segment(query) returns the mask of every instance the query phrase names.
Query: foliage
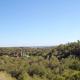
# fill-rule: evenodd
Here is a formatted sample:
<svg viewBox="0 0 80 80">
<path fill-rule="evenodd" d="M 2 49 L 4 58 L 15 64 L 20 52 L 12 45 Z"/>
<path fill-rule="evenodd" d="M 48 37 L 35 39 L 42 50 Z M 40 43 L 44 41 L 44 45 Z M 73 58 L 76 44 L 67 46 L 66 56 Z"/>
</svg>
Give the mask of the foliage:
<svg viewBox="0 0 80 80">
<path fill-rule="evenodd" d="M 6 80 L 80 80 L 80 41 L 76 41 L 78 42 L 74 42 L 66 44 L 62 44 L 58 46 L 51 47 L 35 48 L 20 48 L 22 47 L 18 48 L 0 48 L 0 78 Z"/>
</svg>

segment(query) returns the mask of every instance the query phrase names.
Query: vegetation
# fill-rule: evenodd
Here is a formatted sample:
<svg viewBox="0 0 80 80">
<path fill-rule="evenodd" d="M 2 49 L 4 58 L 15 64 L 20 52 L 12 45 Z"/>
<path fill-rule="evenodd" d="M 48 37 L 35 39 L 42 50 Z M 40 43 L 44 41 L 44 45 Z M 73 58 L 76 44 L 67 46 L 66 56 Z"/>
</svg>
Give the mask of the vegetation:
<svg viewBox="0 0 80 80">
<path fill-rule="evenodd" d="M 0 48 L 0 80 L 80 80 L 80 41 L 76 41 L 78 42 L 74 42 L 66 44 L 62 44 L 58 46 L 51 47 L 31 48 L 22 47 L 18 48 Z"/>
</svg>

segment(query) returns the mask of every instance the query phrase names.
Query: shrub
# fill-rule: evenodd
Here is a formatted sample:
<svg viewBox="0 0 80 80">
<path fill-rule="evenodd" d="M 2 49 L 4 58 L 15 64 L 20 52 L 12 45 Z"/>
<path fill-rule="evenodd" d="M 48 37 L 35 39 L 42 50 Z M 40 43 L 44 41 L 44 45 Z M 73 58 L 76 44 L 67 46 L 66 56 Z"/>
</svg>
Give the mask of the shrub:
<svg viewBox="0 0 80 80">
<path fill-rule="evenodd" d="M 0 80 L 16 80 L 16 79 L 11 77 L 11 75 L 5 72 L 0 72 Z"/>
</svg>

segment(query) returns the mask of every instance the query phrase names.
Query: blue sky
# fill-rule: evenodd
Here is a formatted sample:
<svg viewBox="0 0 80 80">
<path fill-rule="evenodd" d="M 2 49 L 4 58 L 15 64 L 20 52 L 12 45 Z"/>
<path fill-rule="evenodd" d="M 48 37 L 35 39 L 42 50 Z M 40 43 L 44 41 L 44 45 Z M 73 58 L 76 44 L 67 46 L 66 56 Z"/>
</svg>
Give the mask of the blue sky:
<svg viewBox="0 0 80 80">
<path fill-rule="evenodd" d="M 80 40 L 80 0 L 0 0 L 0 46 L 44 46 L 42 45 L 47 46 L 54 45 L 62 43 L 70 42 L 73 41 Z"/>
</svg>

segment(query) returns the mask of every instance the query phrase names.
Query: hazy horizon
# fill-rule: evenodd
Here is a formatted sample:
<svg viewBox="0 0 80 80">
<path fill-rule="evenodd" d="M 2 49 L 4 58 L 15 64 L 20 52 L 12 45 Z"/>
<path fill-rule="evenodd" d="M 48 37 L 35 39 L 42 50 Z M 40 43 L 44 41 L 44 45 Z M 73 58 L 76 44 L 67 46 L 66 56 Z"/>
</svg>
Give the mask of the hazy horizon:
<svg viewBox="0 0 80 80">
<path fill-rule="evenodd" d="M 5 45 L 1 45 L 0 48 L 3 47 L 52 47 L 64 44 L 72 43 L 73 42 L 77 42 L 78 40 L 74 41 L 68 42 L 70 41 L 66 42 L 59 42 L 58 44 L 58 42 L 55 44 L 51 44 L 47 45 L 49 44 L 45 45 L 43 44 L 37 45 L 18 45 L 14 44 L 13 46 L 13 44 Z"/>
</svg>

